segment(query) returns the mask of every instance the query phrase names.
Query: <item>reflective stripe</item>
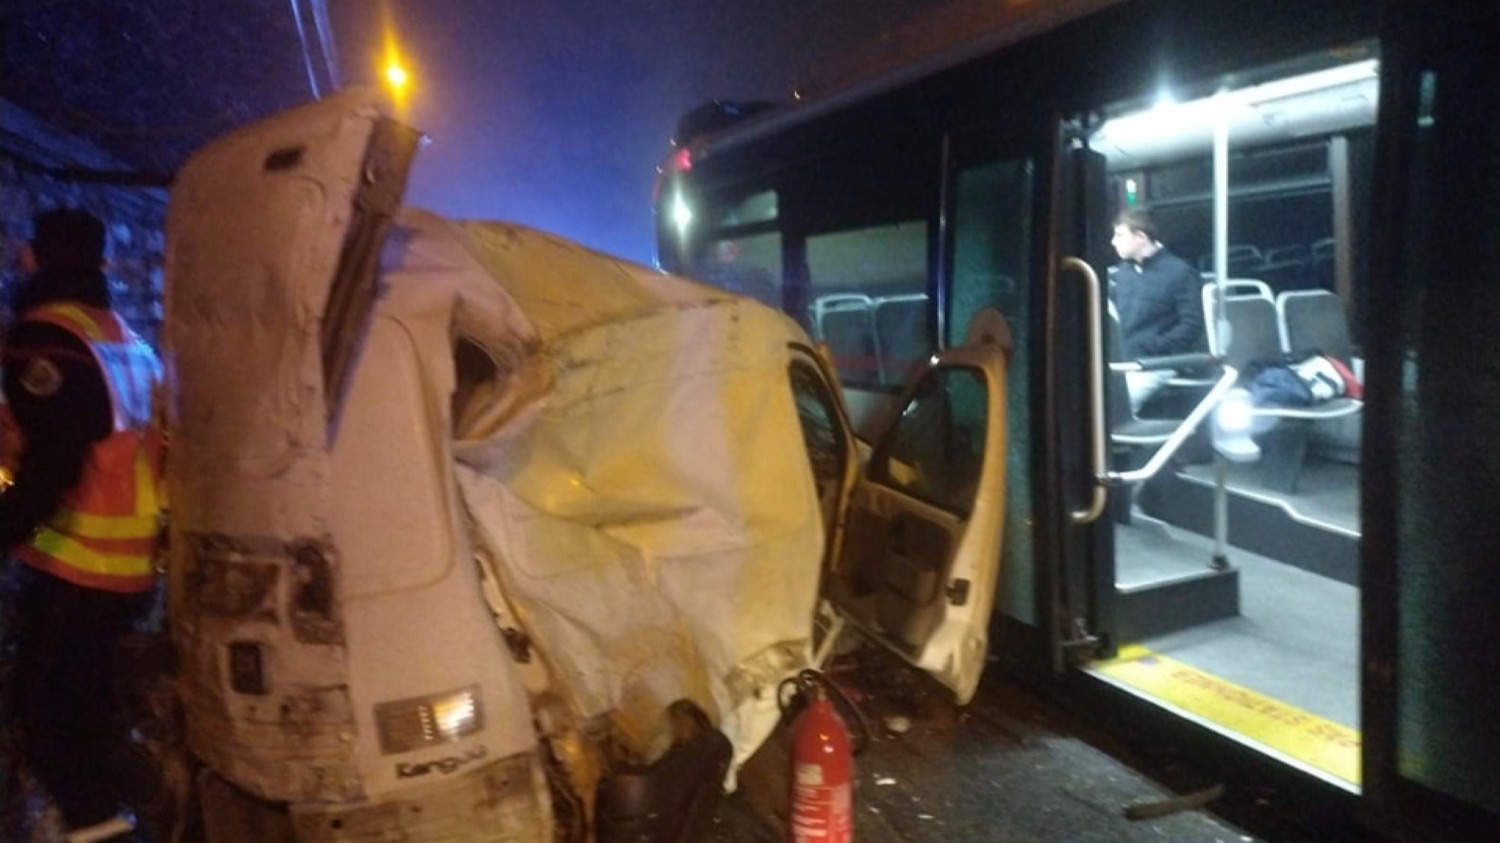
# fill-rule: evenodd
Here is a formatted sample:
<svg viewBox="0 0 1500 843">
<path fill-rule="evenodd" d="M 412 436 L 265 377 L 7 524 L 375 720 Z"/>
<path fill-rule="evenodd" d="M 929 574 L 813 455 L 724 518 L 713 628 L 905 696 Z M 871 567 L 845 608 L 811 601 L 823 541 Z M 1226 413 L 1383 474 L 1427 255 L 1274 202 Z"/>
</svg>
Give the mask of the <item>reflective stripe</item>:
<svg viewBox="0 0 1500 843">
<path fill-rule="evenodd" d="M 115 313 L 74 304 L 52 303 L 26 312 L 23 319 L 57 325 L 74 333 L 88 345 L 103 373 L 111 397 L 114 425 L 116 431 L 148 426 L 151 422 L 152 387 L 161 379 L 160 363 L 149 349 Z"/>
<path fill-rule="evenodd" d="M 160 532 L 160 522 L 156 513 L 124 516 L 94 515 L 62 507 L 48 523 L 71 534 L 86 538 L 96 537 L 102 539 L 128 539 L 155 538 Z"/>
<path fill-rule="evenodd" d="M 114 433 L 92 444 L 79 482 L 64 497 L 62 505 L 19 554 L 30 564 L 79 585 L 126 592 L 148 589 L 153 581 L 154 558 L 160 531 L 162 438 L 151 414 L 154 391 L 161 369 L 153 353 L 114 313 L 78 305 L 56 303 L 26 313 L 23 319 L 54 324 L 75 334 L 87 344 L 100 370 L 110 395 Z"/>
<path fill-rule="evenodd" d="M 41 527 L 34 536 L 30 548 L 44 555 L 60 561 L 73 568 L 92 574 L 108 576 L 137 576 L 148 575 L 153 571 L 154 541 L 132 540 L 131 552 L 121 552 L 117 551 L 101 552 L 74 538 L 48 527 Z"/>
<path fill-rule="evenodd" d="M 24 315 L 26 319 L 51 322 L 72 330 L 88 343 L 104 341 L 119 341 L 120 335 L 107 335 L 104 321 L 96 319 L 90 310 L 81 305 L 59 302 L 44 305 Z"/>
<path fill-rule="evenodd" d="M 120 593 L 140 593 L 151 589 L 155 584 L 156 576 L 153 570 L 138 574 L 115 572 L 104 574 L 95 573 L 58 560 L 41 553 L 36 547 L 16 547 L 15 555 L 30 566 L 77 585 Z"/>
<path fill-rule="evenodd" d="M 143 443 L 134 462 L 135 488 L 135 515 L 142 517 L 150 516 L 154 520 L 159 519 L 160 513 L 164 511 L 162 490 L 163 477 L 160 442 L 159 438 L 154 443 Z"/>
<path fill-rule="evenodd" d="M 156 533 L 148 537 L 110 538 L 81 537 L 61 532 L 49 525 L 37 529 L 30 546 L 50 555 L 62 557 L 84 569 L 98 573 L 140 573 L 150 570 L 152 557 L 156 548 Z"/>
</svg>

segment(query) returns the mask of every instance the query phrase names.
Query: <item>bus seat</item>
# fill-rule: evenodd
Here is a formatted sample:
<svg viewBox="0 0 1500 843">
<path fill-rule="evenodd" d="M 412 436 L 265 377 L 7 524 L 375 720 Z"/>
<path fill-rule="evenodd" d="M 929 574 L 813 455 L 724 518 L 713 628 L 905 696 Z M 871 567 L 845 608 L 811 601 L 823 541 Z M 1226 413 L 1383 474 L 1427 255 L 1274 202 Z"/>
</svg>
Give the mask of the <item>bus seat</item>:
<svg viewBox="0 0 1500 843">
<path fill-rule="evenodd" d="M 1265 264 L 1265 256 L 1259 248 L 1249 244 L 1233 244 L 1228 246 L 1226 251 L 1227 267 L 1230 274 L 1247 269 L 1255 269 Z M 1200 256 L 1198 263 L 1199 269 L 1203 271 L 1212 271 L 1214 267 L 1214 254 L 1210 252 Z"/>
<path fill-rule="evenodd" d="M 1128 470 L 1145 464 L 1157 448 L 1165 444 L 1182 420 L 1167 418 L 1140 418 L 1132 408 L 1126 374 L 1111 368 L 1106 373 L 1106 418 L 1112 462 L 1117 468 Z M 1126 361 L 1117 317 L 1112 302 L 1105 323 L 1107 361 L 1112 362 Z M 1129 524 L 1132 518 L 1133 493 L 1110 495 L 1113 518 L 1118 524 Z"/>
<path fill-rule="evenodd" d="M 1306 289 L 1315 285 L 1314 279 L 1310 272 L 1309 252 L 1306 246 L 1298 243 L 1266 249 L 1263 265 L 1258 269 L 1258 274 L 1275 290 Z"/>
<path fill-rule="evenodd" d="M 900 383 L 913 363 L 923 360 L 932 352 L 927 319 L 929 297 L 924 293 L 879 296 L 875 298 L 872 317 L 879 357 L 879 368 L 882 383 L 889 384 Z"/>
<path fill-rule="evenodd" d="M 1324 289 L 1332 289 L 1335 282 L 1335 271 L 1336 241 L 1332 238 L 1325 238 L 1313 242 L 1310 246 L 1311 264 L 1311 272 L 1315 285 Z"/>
<path fill-rule="evenodd" d="M 1132 409 L 1125 372 L 1111 370 L 1107 373 L 1107 422 L 1111 443 L 1121 449 L 1157 445 L 1164 443 L 1181 422 L 1177 419 L 1139 418 Z M 1111 308 L 1105 327 L 1109 362 L 1126 361 L 1117 318 Z"/>
<path fill-rule="evenodd" d="M 1283 345 L 1290 359 L 1297 360 L 1319 353 L 1334 356 L 1347 365 L 1352 366 L 1353 350 L 1342 300 L 1334 293 L 1324 290 L 1283 291 L 1276 299 L 1279 328 Z"/>
<path fill-rule="evenodd" d="M 1263 448 L 1267 456 L 1262 461 L 1266 484 L 1277 491 L 1292 493 L 1296 491 L 1309 441 L 1309 428 L 1313 423 L 1351 415 L 1360 412 L 1363 403 L 1351 398 L 1336 398 L 1307 407 L 1256 407 L 1255 414 L 1262 423 Z M 1229 341 L 1221 353 L 1225 363 L 1246 377 L 1251 366 L 1257 363 L 1282 363 L 1287 361 L 1277 305 L 1273 300 L 1255 295 L 1244 297 L 1229 296 L 1224 303 L 1224 317 L 1230 329 Z"/>
<path fill-rule="evenodd" d="M 858 294 L 829 294 L 816 298 L 811 306 L 812 335 L 816 340 L 827 345 L 841 374 L 857 382 L 875 383 L 879 381 L 878 362 L 879 358 L 873 316 L 873 301 L 869 296 Z"/>
<path fill-rule="evenodd" d="M 1215 336 L 1213 348 L 1216 354 L 1224 359 L 1225 364 L 1244 374 L 1252 364 L 1285 362 L 1285 355 L 1281 342 L 1274 300 L 1267 294 L 1237 295 L 1232 293 L 1225 296 L 1220 317 L 1229 330 L 1227 337 Z M 1205 288 L 1205 298 L 1211 302 L 1212 290 Z"/>
<path fill-rule="evenodd" d="M 1306 245 L 1298 243 L 1268 248 L 1265 253 L 1265 261 L 1267 265 L 1292 263 L 1306 265 L 1309 259 L 1309 251 Z"/>
<path fill-rule="evenodd" d="M 1218 321 L 1215 304 L 1217 285 L 1213 273 L 1206 273 L 1204 286 L 1201 291 L 1207 335 L 1207 347 L 1211 353 L 1221 357 L 1224 353 L 1219 340 Z M 1230 278 L 1225 281 L 1225 299 L 1260 298 L 1268 302 L 1274 302 L 1269 285 L 1259 279 L 1243 278 Z"/>
<path fill-rule="evenodd" d="M 1325 354 L 1338 359 L 1354 371 L 1354 353 L 1342 300 L 1332 292 L 1320 290 L 1282 292 L 1277 298 L 1278 321 L 1283 343 L 1291 360 L 1301 360 L 1315 354 Z M 1310 435 L 1309 448 L 1317 455 L 1343 463 L 1358 464 L 1361 434 L 1360 407 L 1355 407 L 1346 413 L 1314 422 Z M 1360 403 L 1351 398 L 1342 398 L 1341 403 L 1351 406 Z"/>
</svg>

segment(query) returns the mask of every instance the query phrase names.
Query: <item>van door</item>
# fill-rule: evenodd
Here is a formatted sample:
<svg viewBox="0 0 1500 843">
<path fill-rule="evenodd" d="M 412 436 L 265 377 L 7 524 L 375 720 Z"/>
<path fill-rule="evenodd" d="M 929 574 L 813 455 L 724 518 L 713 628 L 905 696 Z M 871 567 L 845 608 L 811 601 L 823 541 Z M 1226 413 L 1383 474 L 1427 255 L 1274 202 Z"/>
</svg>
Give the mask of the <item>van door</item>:
<svg viewBox="0 0 1500 843">
<path fill-rule="evenodd" d="M 1005 408 L 1008 330 L 999 314 L 989 310 L 986 330 L 967 345 L 937 353 L 907 386 L 852 486 L 842 527 L 842 537 L 824 592 L 845 619 L 951 689 L 961 705 L 975 694 L 987 653 L 988 627 L 998 575 L 1003 522 L 1006 439 Z"/>
<path fill-rule="evenodd" d="M 304 402 L 304 413 L 316 412 L 319 402 L 331 433 L 359 341 L 368 326 L 376 297 L 376 270 L 386 235 L 403 198 L 407 176 L 422 134 L 382 115 L 377 91 L 351 88 L 326 99 L 264 120 L 196 153 L 174 183 L 169 245 L 176 277 L 209 279 L 194 285 L 179 284 L 167 293 L 183 324 L 182 314 L 212 314 L 213 319 L 251 315 L 277 321 L 293 319 L 295 328 L 317 338 L 316 357 L 321 373 L 321 401 Z M 240 362 L 249 371 L 282 371 L 291 379 L 301 374 L 258 357 L 260 346 L 246 341 Z M 204 335 L 182 328 L 172 342 L 179 349 Z"/>
</svg>

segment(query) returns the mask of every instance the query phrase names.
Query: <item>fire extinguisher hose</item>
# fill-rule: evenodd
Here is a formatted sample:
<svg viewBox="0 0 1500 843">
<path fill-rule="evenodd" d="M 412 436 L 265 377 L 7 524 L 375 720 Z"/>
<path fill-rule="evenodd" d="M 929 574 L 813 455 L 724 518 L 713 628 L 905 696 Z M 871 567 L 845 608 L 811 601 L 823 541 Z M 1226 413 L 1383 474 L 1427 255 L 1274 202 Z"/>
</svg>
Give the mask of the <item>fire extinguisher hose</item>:
<svg viewBox="0 0 1500 843">
<path fill-rule="evenodd" d="M 848 726 L 850 733 L 850 752 L 857 757 L 866 748 L 870 739 L 870 732 L 867 720 L 860 709 L 837 684 L 820 671 L 806 667 L 793 677 L 783 680 L 778 689 L 778 702 L 784 724 L 788 724 L 819 691 L 828 699 Z"/>
</svg>

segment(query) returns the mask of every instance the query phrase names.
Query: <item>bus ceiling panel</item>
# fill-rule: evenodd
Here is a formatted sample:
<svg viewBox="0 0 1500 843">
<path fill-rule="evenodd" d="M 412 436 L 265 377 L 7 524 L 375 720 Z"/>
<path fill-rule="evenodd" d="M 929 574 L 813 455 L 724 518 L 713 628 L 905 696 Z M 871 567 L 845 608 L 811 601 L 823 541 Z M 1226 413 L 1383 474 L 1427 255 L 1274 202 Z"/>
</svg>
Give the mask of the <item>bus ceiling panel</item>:
<svg viewBox="0 0 1500 843">
<path fill-rule="evenodd" d="M 1092 147 L 1106 156 L 1112 169 L 1143 166 L 1184 157 L 1212 154 L 1215 109 L 1225 108 L 1231 146 L 1239 148 L 1334 134 L 1375 124 L 1378 84 L 1373 62 L 1347 66 L 1354 77 L 1308 91 L 1293 84 L 1277 89 L 1274 83 L 1227 93 L 1221 103 L 1210 97 L 1182 103 L 1170 103 L 1118 116 L 1107 121 L 1089 142 Z M 1295 84 L 1296 78 L 1282 81 Z"/>
</svg>

